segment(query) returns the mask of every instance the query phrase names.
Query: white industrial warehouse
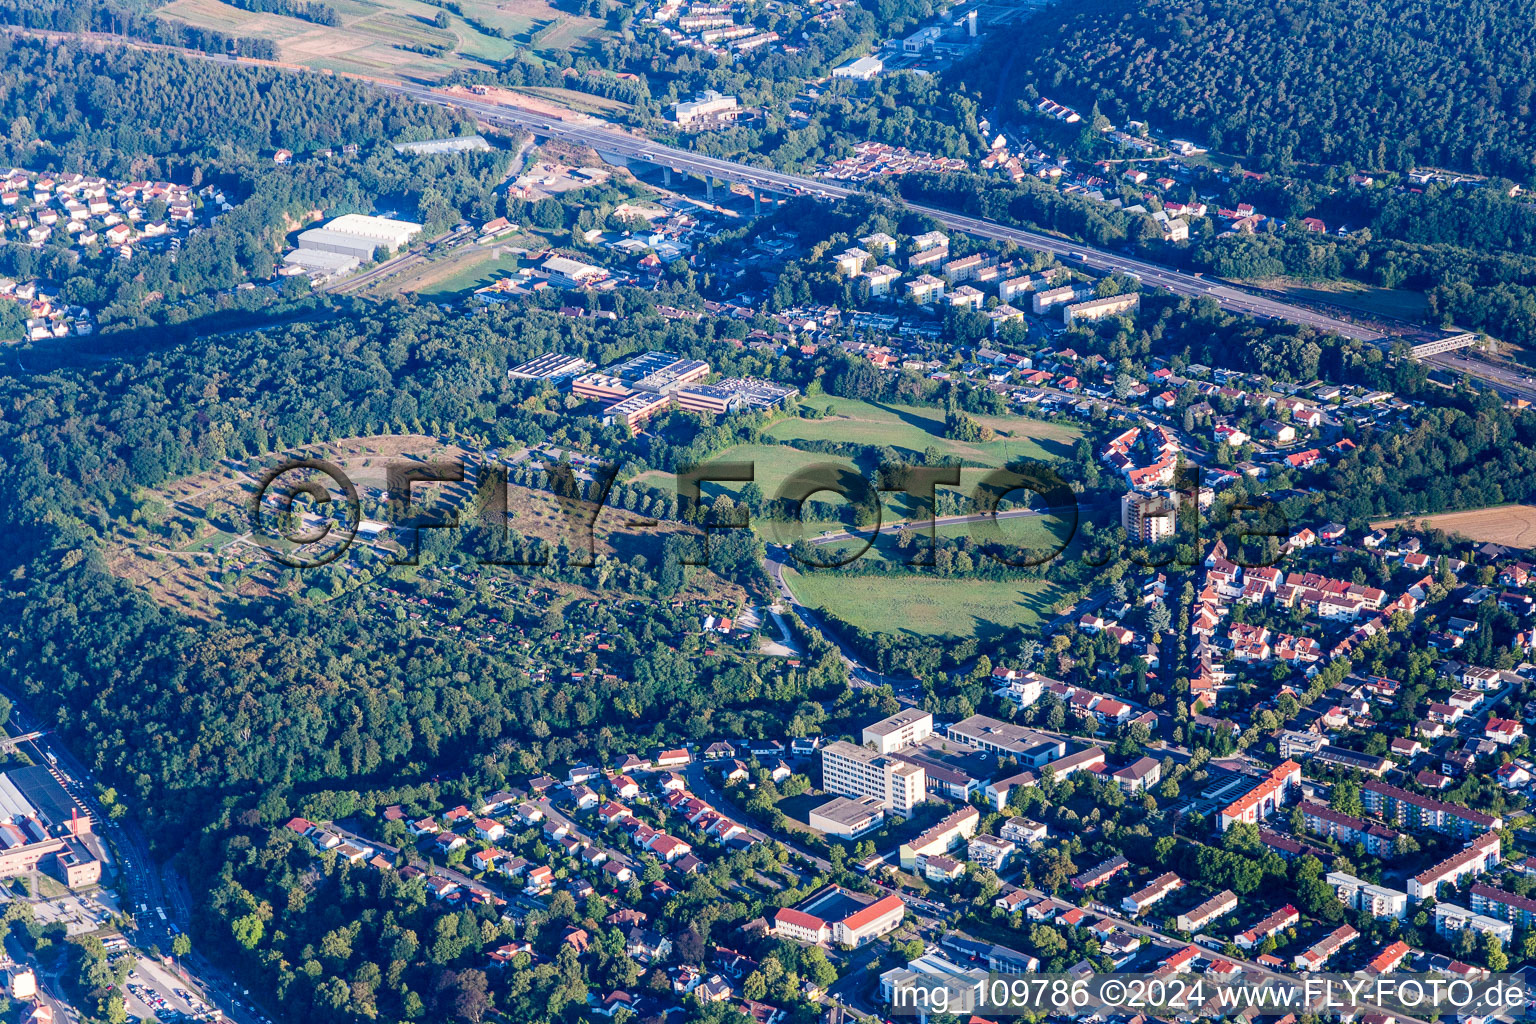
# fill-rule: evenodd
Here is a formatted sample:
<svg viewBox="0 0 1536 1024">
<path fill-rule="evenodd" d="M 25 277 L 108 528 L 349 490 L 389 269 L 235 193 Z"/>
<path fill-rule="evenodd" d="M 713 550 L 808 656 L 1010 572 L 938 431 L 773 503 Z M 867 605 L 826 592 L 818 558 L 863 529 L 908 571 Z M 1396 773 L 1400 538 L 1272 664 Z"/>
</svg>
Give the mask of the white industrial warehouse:
<svg viewBox="0 0 1536 1024">
<path fill-rule="evenodd" d="M 305 273 L 314 278 L 330 278 L 350 273 L 362 263 L 373 260 L 380 251 L 399 252 L 423 229 L 419 223 L 361 214 L 347 214 L 335 218 L 323 226 L 301 232 L 298 237 L 299 249 L 284 255 L 285 274 Z"/>
</svg>

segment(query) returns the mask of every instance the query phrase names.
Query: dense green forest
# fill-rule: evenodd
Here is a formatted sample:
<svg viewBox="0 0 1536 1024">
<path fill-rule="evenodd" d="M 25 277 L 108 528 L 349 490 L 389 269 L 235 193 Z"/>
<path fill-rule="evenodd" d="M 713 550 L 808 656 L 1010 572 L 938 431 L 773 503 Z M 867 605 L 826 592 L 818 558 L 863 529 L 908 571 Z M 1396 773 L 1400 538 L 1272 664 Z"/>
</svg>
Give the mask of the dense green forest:
<svg viewBox="0 0 1536 1024">
<path fill-rule="evenodd" d="M 747 125 L 687 137 L 685 143 L 702 152 L 787 169 L 810 171 L 819 163 L 851 154 L 853 143 L 868 139 L 958 158 L 975 158 L 983 154 L 978 125 L 979 113 L 977 101 L 967 90 L 936 78 L 905 74 L 887 76 L 856 86 L 834 79 L 813 98 L 796 97 L 808 106 L 808 123 L 798 125 L 778 116 L 761 119 Z"/>
<path fill-rule="evenodd" d="M 621 468 L 614 504 L 654 515 L 689 514 L 633 482 L 645 469 L 674 470 L 741 442 L 764 443 L 765 417 L 667 413 L 637 439 L 540 383 L 508 381 L 507 366 L 546 351 L 570 352 L 604 365 L 652 347 L 708 360 L 714 368 L 867 400 L 948 401 L 952 430 L 977 429 L 968 417 L 1001 412 L 1001 395 L 911 374 L 887 375 L 841 353 L 794 359 L 748 345 L 748 331 L 774 322 L 664 317 L 659 305 L 701 306 L 687 266 L 652 291 L 588 296 L 615 319 L 561 316 L 559 293 L 466 313 L 410 302 L 329 308 L 327 318 L 187 339 L 146 328 L 128 359 L 85 359 L 0 377 L 0 683 L 26 698 L 191 874 L 199 901 L 197 942 L 294 1019 L 482 1019 L 489 1001 L 514 1020 L 551 1019 L 598 992 L 639 980 L 601 894 L 579 903 L 563 890 L 523 923 L 504 920 L 491 908 L 431 900 L 420 880 L 340 863 L 279 827 L 291 813 L 376 823 L 384 805 L 431 814 L 561 763 L 709 737 L 831 732 L 890 710 L 881 691 L 849 689 L 841 659 L 809 634 L 803 659 L 760 659 L 703 647 L 677 539 L 603 562 L 587 577 L 559 550 L 551 567 L 447 574 L 450 539 L 433 537 L 420 570 L 339 565 L 269 600 L 230 600 L 217 620 L 192 619 L 160 604 L 107 569 L 109 539 L 139 530 L 167 481 L 288 447 L 356 435 L 421 432 L 506 448 L 549 441 L 596 454 Z M 144 265 L 130 278 L 63 266 L 61 253 L 7 253 L 0 272 L 57 274 L 71 299 L 107 298 L 121 326 L 164 319 L 204 327 L 214 307 L 197 301 L 269 262 L 287 217 L 318 204 L 336 212 L 398 202 L 432 222 L 509 212 L 549 228 L 581 226 L 572 201 L 511 206 L 495 190 L 505 153 L 423 161 L 398 157 L 382 142 L 464 130 L 451 115 L 379 96 L 346 81 L 203 63 L 172 56 L 0 40 L 0 160 L 26 166 L 224 183 L 243 201 L 171 263 Z M 1229 365 L 1289 381 L 1322 378 L 1388 387 L 1432 406 L 1411 432 L 1360 430 L 1355 451 L 1324 470 L 1275 474 L 1270 486 L 1293 489 L 1294 518 L 1344 520 L 1536 498 L 1536 413 L 1506 411 L 1493 396 L 1433 390 L 1419 365 L 1303 328 L 1245 321 L 1206 303 L 1150 294 L 1136 322 L 1118 318 L 1070 332 L 1060 343 L 1142 372 L 1151 357 Z M 733 927 L 825 880 L 783 872 L 781 852 L 769 844 L 725 854 L 672 889 L 624 893 L 678 936 L 678 961 L 698 964 Z M 1141 222 L 1031 183 L 972 188 L 972 177 L 911 176 L 907 195 L 1117 244 L 1140 239 Z M 791 227 L 804 242 L 922 224 L 873 199 L 827 209 L 805 200 L 720 241 L 738 247 L 751 231 Z M 1511 244 L 1475 272 L 1526 287 L 1523 222 L 1432 230 L 1385 205 L 1374 216 L 1402 222 L 1396 252 L 1442 259 L 1440 244 L 1470 245 L 1499 231 Z M 756 983 L 785 1005 L 831 968 L 817 954 L 763 940 L 749 949 L 772 978 Z M 1314 261 L 1331 272 L 1374 273 L 1377 249 L 1247 253 L 1224 241 L 1192 259 Z M 717 576 L 748 592 L 761 585 L 760 544 L 739 534 L 718 544 Z M 886 648 L 881 664 L 933 675 L 981 652 L 975 642 L 949 651 Z M 786 267 L 774 303 L 831 295 L 824 273 Z M 365 150 L 347 164 L 315 158 L 273 168 L 271 148 L 311 152 L 354 142 Z M 943 710 L 961 714 L 986 700 L 989 671 L 976 666 Z M 516 937 L 539 954 L 488 975 L 486 952 Z M 1087 493 L 1107 489 L 1085 440 L 1069 477 Z M 728 882 L 754 873 L 772 876 L 772 900 L 748 896 Z M 980 342 L 973 320 L 948 321 L 949 341 Z M 891 106 L 938 100 L 917 88 L 882 94 Z M 593 941 L 580 961 L 561 936 L 579 926 Z M 150 290 L 186 300 L 168 312 L 141 305 Z M 438 623 L 387 605 L 398 589 Z M 1293 239 L 1264 237 L 1237 245 L 1294 247 Z M 943 554 L 972 556 L 957 540 Z"/>
<path fill-rule="evenodd" d="M 76 163 L 88 158 L 98 162 L 97 173 L 117 172 L 121 160 L 268 155 L 279 146 L 298 152 L 352 143 L 367 144 L 455 135 L 467 121 L 442 107 L 415 104 L 348 79 L 213 62 L 122 46 L 95 46 L 6 37 L 0 40 L 0 113 L 9 129 L 4 160 L 14 162 L 30 156 Z"/>
<path fill-rule="evenodd" d="M 232 6 L 242 9 L 260 13 L 273 13 L 330 26 L 340 25 L 340 20 L 335 8 L 328 4 L 314 0 L 229 0 Z"/>
<path fill-rule="evenodd" d="M 507 363 L 556 348 L 607 362 L 652 345 L 704 355 L 728 372 L 766 372 L 765 365 L 714 332 L 713 322 L 667 321 L 636 301 L 622 320 L 575 321 L 544 310 L 502 307 L 453 318 L 430 306 L 359 311 L 347 323 L 303 324 L 144 354 L 135 362 L 0 379 L 0 522 L 10 540 L 0 558 L 0 684 L 24 696 L 153 829 L 164 853 L 187 852 L 183 864 L 205 896 L 197 937 L 210 954 L 226 955 L 298 1020 L 323 1012 L 348 1019 L 416 1019 L 427 1007 L 457 1013 L 462 992 L 492 990 L 503 1008 L 579 1002 L 587 985 L 620 985 L 633 962 L 603 954 L 581 965 L 556 957 L 560 924 L 583 923 L 607 945 L 618 940 L 598 908 L 553 901 L 550 914 L 515 933 L 549 951 L 549 965 L 511 968 L 485 982 L 485 951 L 514 934 L 497 917 L 428 902 L 417 883 L 328 864 L 317 876 L 310 846 L 269 830 L 294 812 L 337 816 L 376 808 L 354 791 L 370 787 L 380 800 L 429 799 L 428 780 L 445 774 L 482 793 L 561 762 L 707 737 L 814 732 L 850 690 L 836 652 L 813 644 L 804 663 L 705 655 L 686 639 L 697 629 L 697 606 L 665 600 L 681 581 L 675 554 L 584 574 L 561 567 L 486 571 L 478 581 L 448 587 L 430 570 L 457 549 L 424 545 L 428 570 L 408 570 L 323 603 L 283 598 L 234 604 L 214 623 L 184 618 L 105 570 L 103 535 L 126 525 L 157 483 L 234 458 L 297 443 L 376 431 L 449 431 L 508 443 L 560 436 L 623 459 L 628 438 L 584 417 L 527 412 L 528 392 L 506 382 Z M 485 623 L 527 645 L 439 631 L 376 606 L 386 586 L 421 595 L 449 623 Z M 657 911 L 682 922 L 739 921 L 758 909 L 721 903 L 714 883 L 699 879 Z M 732 429 L 678 420 L 675 431 L 689 444 L 630 450 L 630 458 L 688 459 L 738 438 Z M 557 579 L 595 587 L 643 579 L 643 594 L 597 601 L 532 602 L 522 596 Z M 760 550 L 738 544 L 744 567 L 759 573 Z M 601 661 L 594 645 L 574 638 L 603 635 Z"/>
<path fill-rule="evenodd" d="M 349 80 L 219 64 L 167 53 L 2 37 L 0 52 L 0 162 L 41 171 L 67 171 L 125 179 L 156 178 L 196 185 L 219 184 L 237 203 L 209 229 L 193 233 L 178 254 L 146 252 L 126 264 L 101 251 L 73 252 L 62 234 L 42 249 L 9 245 L 0 250 L 0 272 L 23 278 L 37 275 L 60 285 L 66 300 L 98 308 L 103 328 L 183 323 L 214 313 L 254 308 L 271 299 L 271 292 L 229 291 L 244 281 L 269 279 L 286 236 L 315 209 L 331 214 L 391 209 L 418 217 L 436 231 L 467 216 L 485 220 L 505 211 L 493 187 L 503 179 L 511 158 L 507 150 L 428 157 L 397 154 L 387 142 L 452 135 L 468 129 L 468 122 L 441 107 L 417 106 Z M 273 167 L 270 154 L 282 147 L 310 157 L 285 167 Z M 357 145 L 358 155 L 343 159 L 338 150 Z M 308 291 L 297 283 L 288 286 L 294 299 Z M 312 156 L 321 149 L 332 149 L 331 160 Z"/>
<path fill-rule="evenodd" d="M 1536 79 L 1536 34 L 1530 4 L 1473 0 L 1452 4 L 1374 0 L 1295 0 L 1279 5 L 1243 0 L 1094 0 L 1088 4 L 1051 9 L 1032 23 L 1031 30 L 1001 41 L 991 59 L 1010 68 L 1010 80 L 1020 99 L 1031 104 L 1038 93 L 1087 110 L 1095 102 L 1113 120 L 1150 117 L 1161 129 L 1192 134 L 1213 148 L 1239 155 L 1266 169 L 1317 160 L 1375 170 L 1406 170 L 1421 163 L 1529 177 L 1533 160 L 1531 95 Z"/>
<path fill-rule="evenodd" d="M 488 80 L 510 85 L 559 85 L 636 104 L 634 113 L 616 116 L 663 130 L 672 105 L 708 87 L 739 96 L 743 106 L 765 106 L 781 112 L 802 91 L 805 81 L 825 78 L 836 66 L 929 17 L 938 5 L 929 0 L 867 0 L 839 7 L 837 17 L 827 19 L 800 5 L 758 5 L 746 11 L 740 23 L 777 34 L 791 45 L 764 47 L 726 59 L 678 46 L 651 27 L 636 22 L 633 5 L 605 0 L 583 0 L 569 5 L 585 15 L 604 18 L 616 32 L 596 43 L 588 52 L 547 51 L 535 56 L 520 53 L 494 71 L 477 71 L 460 76 L 465 80 Z M 438 5 L 457 12 L 458 5 L 448 0 L 434 0 Z M 581 73 L 570 78 L 559 75 L 567 67 Z M 600 72 L 630 74 L 633 79 Z"/>
</svg>

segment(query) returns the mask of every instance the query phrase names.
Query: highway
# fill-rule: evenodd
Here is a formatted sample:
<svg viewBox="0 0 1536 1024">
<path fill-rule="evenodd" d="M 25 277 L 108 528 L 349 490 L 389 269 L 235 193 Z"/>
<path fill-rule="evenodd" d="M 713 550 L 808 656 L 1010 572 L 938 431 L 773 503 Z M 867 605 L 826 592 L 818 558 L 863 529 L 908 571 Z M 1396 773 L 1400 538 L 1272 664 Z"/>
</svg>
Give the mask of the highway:
<svg viewBox="0 0 1536 1024">
<path fill-rule="evenodd" d="M 1482 381 L 1506 399 L 1522 399 L 1528 401 L 1536 401 L 1536 379 L 1522 367 L 1496 363 L 1470 356 L 1464 351 L 1452 351 L 1425 357 L 1421 361 L 1426 364 L 1453 373 L 1463 373 Z"/>
<path fill-rule="evenodd" d="M 746 185 L 781 194 L 805 194 L 834 199 L 860 194 L 855 190 L 817 178 L 763 168 L 674 148 L 626 132 L 611 125 L 559 121 L 547 115 L 417 86 L 376 83 L 380 88 L 420 100 L 459 108 L 490 124 L 523 129 L 542 136 L 592 148 L 603 154 L 652 163 L 678 171 Z M 911 203 L 907 207 L 930 217 L 949 228 L 1050 253 L 1065 261 L 1101 273 L 1136 274 L 1144 285 L 1161 288 L 1180 295 L 1211 298 L 1229 311 L 1264 318 L 1285 320 L 1369 342 L 1383 343 L 1384 334 L 1319 312 L 1272 299 L 1125 254 L 1094 249 L 1083 244 L 1039 232 L 1006 226 L 945 210 Z"/>
<path fill-rule="evenodd" d="M 1174 269 L 1129 254 L 1107 251 L 1041 232 L 1007 226 L 934 207 L 907 202 L 907 208 L 924 214 L 951 229 L 1052 254 L 1061 261 L 1100 274 L 1119 273 L 1134 276 L 1145 286 L 1159 288 L 1181 296 L 1211 299 L 1228 312 L 1268 320 L 1285 321 L 1388 348 L 1397 339 L 1382 332 L 1329 314 L 1242 289 L 1226 282 Z M 414 85 L 374 82 L 377 87 L 421 101 L 456 107 L 492 125 L 522 129 L 541 136 L 588 147 L 606 156 L 646 162 L 677 171 L 755 187 L 767 192 L 837 199 L 859 194 L 857 190 L 814 177 L 774 170 L 670 147 L 591 118 L 582 123 L 560 121 L 553 116 Z M 1505 398 L 1536 401 L 1536 380 L 1490 362 L 1454 352 L 1424 358 L 1424 363 L 1441 369 L 1462 372 L 1491 386 Z"/>
<path fill-rule="evenodd" d="M 778 171 L 670 147 L 589 117 L 582 123 L 562 121 L 551 115 L 443 92 L 422 85 L 364 78 L 369 86 L 416 100 L 460 109 L 492 125 L 522 129 L 538 135 L 589 147 L 603 154 L 651 163 L 678 171 L 751 186 L 776 194 L 808 194 L 833 200 L 857 194 L 855 190 L 810 176 Z M 1268 320 L 1282 320 L 1386 347 L 1395 339 L 1379 331 L 1315 310 L 1253 293 L 1222 281 L 1176 270 L 1126 254 L 1111 252 L 1044 233 L 1007 226 L 924 205 L 907 203 L 907 208 L 926 214 L 949 228 L 1050 253 L 1062 261 L 1096 272 L 1132 274 L 1144 284 L 1183 296 L 1212 299 L 1229 312 Z M 1451 352 L 1424 359 L 1427 364 L 1480 379 L 1506 398 L 1536 402 L 1536 382 L 1498 365 Z M 1 27 L 1 33 L 54 39 L 73 37 L 124 46 L 122 37 Z M 148 49 L 175 49 L 193 58 L 222 63 L 267 66 L 265 62 L 134 41 L 125 44 Z M 404 268 L 405 264 L 394 261 L 369 273 L 369 280 Z"/>
</svg>

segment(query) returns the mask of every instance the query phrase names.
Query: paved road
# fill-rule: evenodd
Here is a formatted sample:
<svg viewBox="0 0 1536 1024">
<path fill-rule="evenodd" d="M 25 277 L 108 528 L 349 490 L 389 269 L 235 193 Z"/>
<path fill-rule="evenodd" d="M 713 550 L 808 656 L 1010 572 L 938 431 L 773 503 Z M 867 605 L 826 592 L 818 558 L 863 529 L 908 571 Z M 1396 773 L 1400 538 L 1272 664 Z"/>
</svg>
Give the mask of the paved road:
<svg viewBox="0 0 1536 1024">
<path fill-rule="evenodd" d="M 1464 373 L 1489 385 L 1504 398 L 1536 401 L 1536 373 L 1527 372 L 1525 368 L 1490 362 L 1460 350 L 1426 357 L 1420 361 L 1428 365 L 1454 373 Z"/>
<path fill-rule="evenodd" d="M 759 167 L 666 146 L 606 124 L 564 122 L 547 115 L 408 84 L 397 85 L 378 83 L 380 88 L 424 101 L 456 107 L 492 124 L 532 131 L 536 134 L 594 148 L 601 154 L 649 162 L 681 172 L 704 175 L 781 194 L 805 194 L 834 199 L 860 194 L 857 190 L 812 177 Z M 1064 260 L 1101 273 L 1117 272 L 1136 275 L 1146 284 L 1182 295 L 1210 298 L 1229 310 L 1263 318 L 1281 319 L 1371 342 L 1384 341 L 1383 333 L 1323 313 L 1280 301 L 1124 254 L 1095 249 L 1084 244 L 1035 231 L 1007 226 L 942 209 L 909 203 L 909 207 L 955 230 L 1048 252 Z"/>
<path fill-rule="evenodd" d="M 1085 244 L 1036 231 L 1008 226 L 923 204 L 907 203 L 908 208 L 926 215 L 952 229 L 1053 254 L 1061 260 L 1098 273 L 1121 273 L 1137 277 L 1144 285 L 1195 298 L 1209 298 L 1228 311 L 1263 319 L 1287 321 L 1389 348 L 1395 339 L 1384 332 L 1320 311 L 1249 291 L 1224 281 L 1170 268 L 1129 254 L 1098 249 Z M 419 85 L 373 82 L 380 88 L 416 99 L 456 107 L 494 125 L 524 129 L 539 135 L 590 147 L 603 155 L 647 162 L 682 172 L 755 187 L 765 192 L 837 199 L 855 195 L 860 191 L 805 175 L 785 172 L 670 147 L 591 118 L 579 123 L 556 120 L 553 116 L 438 91 Z M 1536 401 L 1536 381 L 1527 381 L 1523 375 L 1459 352 L 1426 358 L 1429 364 L 1464 372 L 1491 385 L 1505 397 Z"/>
<path fill-rule="evenodd" d="M 525 129 L 539 135 L 587 146 L 607 155 L 649 162 L 682 172 L 703 175 L 780 194 L 808 194 L 831 199 L 848 197 L 857 191 L 812 177 L 779 171 L 677 149 L 632 134 L 590 117 L 583 123 L 561 121 L 550 115 L 440 92 L 422 85 L 361 77 L 371 86 L 421 101 L 456 107 L 494 125 Z M 1131 274 L 1146 284 L 1185 296 L 1210 298 L 1229 311 L 1265 319 L 1279 319 L 1386 346 L 1393 340 L 1379 331 L 1308 308 L 1266 297 L 1221 281 L 1172 269 L 1131 255 L 1096 249 L 1084 244 L 1030 230 L 1015 228 L 920 204 L 907 203 L 908 208 L 927 215 L 950 228 L 1043 251 L 1090 270 Z M 197 60 L 270 66 L 267 62 L 203 53 L 94 33 L 65 33 L 0 26 L 0 32 L 52 39 L 75 38 L 148 49 L 175 49 Z M 1536 401 L 1536 385 L 1485 361 L 1459 358 L 1457 368 L 1492 385 L 1505 397 Z M 305 69 L 285 69 L 302 75 Z"/>
<path fill-rule="evenodd" d="M 49 724 L 33 718 L 14 693 L 0 690 L 13 703 L 12 726 L 21 732 L 42 731 L 42 735 L 25 745 L 36 764 L 49 766 L 58 781 L 92 819 L 109 851 L 116 855 L 121 878 L 118 887 L 124 911 L 135 915 L 134 942 L 141 946 L 157 945 L 164 954 L 169 952 L 176 933 L 171 926 L 184 932 L 190 923 L 190 898 L 182 881 L 167 868 L 162 871 L 150 856 L 146 837 L 132 816 L 112 820 L 96 796 L 97 782 L 89 770 L 49 728 Z M 256 1024 L 261 1019 L 249 1006 L 233 1009 L 234 993 L 241 991 L 232 978 L 194 952 L 182 965 L 192 971 L 184 980 L 209 1003 L 225 1011 L 238 1024 Z M 165 911 L 163 920 L 157 910 Z"/>
</svg>

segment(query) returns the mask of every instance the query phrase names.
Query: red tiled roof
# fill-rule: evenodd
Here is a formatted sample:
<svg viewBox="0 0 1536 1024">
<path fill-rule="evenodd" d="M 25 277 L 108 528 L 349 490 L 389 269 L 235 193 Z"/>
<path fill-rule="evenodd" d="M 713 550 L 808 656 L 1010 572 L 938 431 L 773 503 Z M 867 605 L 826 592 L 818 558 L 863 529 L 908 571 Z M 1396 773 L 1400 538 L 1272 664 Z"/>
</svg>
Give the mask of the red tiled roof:
<svg viewBox="0 0 1536 1024">
<path fill-rule="evenodd" d="M 889 895 L 856 912 L 845 919 L 842 923 L 848 929 L 855 930 L 869 924 L 897 908 L 904 908 L 904 904 L 900 897 L 895 895 Z"/>
<path fill-rule="evenodd" d="M 807 929 L 813 931 L 819 931 L 826 928 L 826 922 L 812 915 L 790 908 L 781 908 L 775 915 L 774 919 L 776 924 L 782 923 Z"/>
</svg>

